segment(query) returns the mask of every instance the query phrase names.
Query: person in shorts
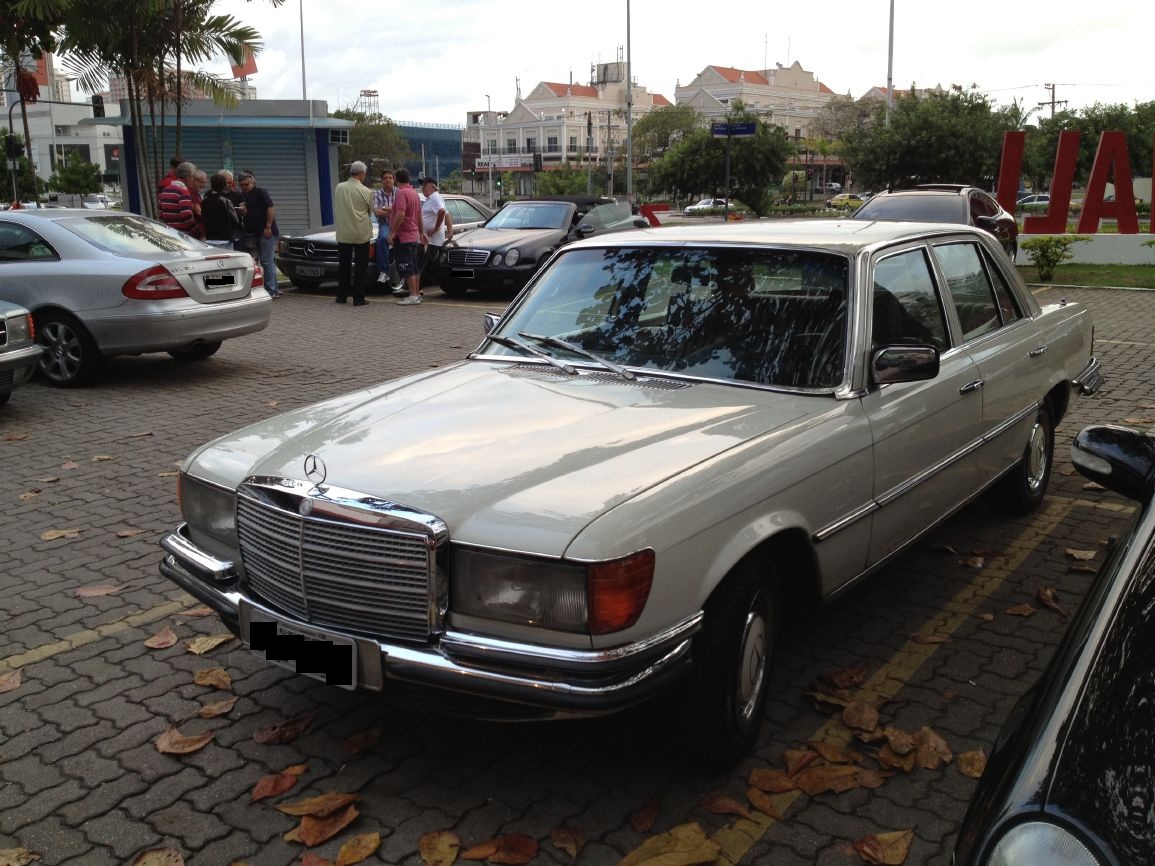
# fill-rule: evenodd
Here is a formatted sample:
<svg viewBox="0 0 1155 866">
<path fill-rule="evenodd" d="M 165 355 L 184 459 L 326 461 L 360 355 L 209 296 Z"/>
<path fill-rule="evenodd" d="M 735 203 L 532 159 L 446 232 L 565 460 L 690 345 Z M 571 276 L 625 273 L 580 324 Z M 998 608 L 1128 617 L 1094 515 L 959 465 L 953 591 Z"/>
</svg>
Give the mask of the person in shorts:
<svg viewBox="0 0 1155 866">
<path fill-rule="evenodd" d="M 422 204 L 416 190 L 411 185 L 408 169 L 400 168 L 395 172 L 396 190 L 390 224 L 394 258 L 396 262 L 398 273 L 404 280 L 408 289 L 408 295 L 398 301 L 398 305 L 416 305 L 421 303 L 420 282 L 421 248 L 427 241 L 422 220 Z"/>
</svg>

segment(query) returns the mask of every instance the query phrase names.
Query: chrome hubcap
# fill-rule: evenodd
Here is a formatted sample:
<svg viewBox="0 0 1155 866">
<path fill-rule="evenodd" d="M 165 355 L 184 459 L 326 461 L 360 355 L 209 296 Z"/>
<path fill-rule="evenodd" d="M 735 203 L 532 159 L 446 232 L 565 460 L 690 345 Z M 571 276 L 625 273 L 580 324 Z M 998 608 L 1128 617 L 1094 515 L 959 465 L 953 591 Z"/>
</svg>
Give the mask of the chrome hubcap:
<svg viewBox="0 0 1155 866">
<path fill-rule="evenodd" d="M 758 609 L 752 609 L 747 615 L 741 643 L 737 687 L 737 704 L 740 718 L 744 722 L 751 718 L 757 705 L 762 691 L 767 660 L 768 630 L 766 620 Z"/>
<path fill-rule="evenodd" d="M 1025 458 L 1026 462 L 1026 475 L 1028 487 L 1033 491 L 1038 490 L 1044 480 L 1049 460 L 1049 454 L 1047 448 L 1047 439 L 1044 426 L 1036 420 L 1027 446 Z"/>
<path fill-rule="evenodd" d="M 39 333 L 42 344 L 46 346 L 48 351 L 41 362 L 42 371 L 50 378 L 57 381 L 65 381 L 74 377 L 80 369 L 83 352 L 79 338 L 74 330 L 62 322 L 49 322 L 42 327 Z"/>
</svg>

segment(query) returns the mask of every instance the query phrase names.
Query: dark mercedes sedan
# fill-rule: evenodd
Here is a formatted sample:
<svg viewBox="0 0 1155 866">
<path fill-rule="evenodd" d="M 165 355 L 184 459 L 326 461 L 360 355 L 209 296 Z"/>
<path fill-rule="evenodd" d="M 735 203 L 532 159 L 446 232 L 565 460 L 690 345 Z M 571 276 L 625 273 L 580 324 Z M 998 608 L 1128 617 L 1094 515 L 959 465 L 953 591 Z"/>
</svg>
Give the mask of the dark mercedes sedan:
<svg viewBox="0 0 1155 866">
<path fill-rule="evenodd" d="M 986 230 L 995 236 L 1013 262 L 1017 254 L 1019 228 L 1015 217 L 1004 209 L 992 195 L 977 187 L 955 184 L 925 184 L 910 188 L 885 191 L 872 197 L 856 211 L 853 218 L 864 220 L 889 220 L 967 224 Z"/>
<path fill-rule="evenodd" d="M 959 834 L 953 861 L 956 866 L 1132 866 L 1155 864 L 1155 507 L 1155 438 L 1117 425 L 1084 428 L 1072 447 L 1073 462 L 1086 477 L 1139 502 L 1133 521 L 1101 569 L 1044 676 L 1013 710 L 999 736 Z"/>
</svg>

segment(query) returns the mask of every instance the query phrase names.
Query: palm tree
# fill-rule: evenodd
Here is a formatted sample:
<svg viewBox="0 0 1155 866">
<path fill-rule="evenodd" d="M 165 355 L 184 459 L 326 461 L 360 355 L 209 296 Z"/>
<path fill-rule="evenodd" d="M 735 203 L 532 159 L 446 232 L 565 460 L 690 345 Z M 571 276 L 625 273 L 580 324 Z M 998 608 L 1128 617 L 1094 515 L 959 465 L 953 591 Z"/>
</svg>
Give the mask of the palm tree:
<svg viewBox="0 0 1155 866">
<path fill-rule="evenodd" d="M 0 9 L 0 50 L 6 65 L 11 65 L 11 89 L 19 93 L 25 143 L 31 148 L 31 139 L 27 115 L 26 102 L 35 102 L 38 89 L 33 70 L 26 66 L 28 58 L 40 58 L 44 52 L 55 50 L 56 32 L 61 24 L 68 0 L 13 0 Z"/>
</svg>

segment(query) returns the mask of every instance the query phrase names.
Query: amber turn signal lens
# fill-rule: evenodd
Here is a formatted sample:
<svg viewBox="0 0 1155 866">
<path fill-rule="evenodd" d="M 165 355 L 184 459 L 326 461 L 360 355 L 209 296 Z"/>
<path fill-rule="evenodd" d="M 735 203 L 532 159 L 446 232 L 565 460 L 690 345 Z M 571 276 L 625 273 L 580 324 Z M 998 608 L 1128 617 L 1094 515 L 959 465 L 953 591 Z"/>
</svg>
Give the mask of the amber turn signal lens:
<svg viewBox="0 0 1155 866">
<path fill-rule="evenodd" d="M 625 629 L 636 623 L 643 610 L 651 588 L 654 570 L 655 556 L 653 550 L 645 550 L 617 560 L 590 565 L 588 575 L 589 609 L 589 626 L 591 634 L 607 634 Z"/>
</svg>

